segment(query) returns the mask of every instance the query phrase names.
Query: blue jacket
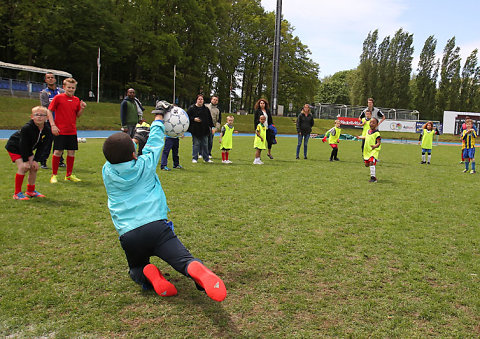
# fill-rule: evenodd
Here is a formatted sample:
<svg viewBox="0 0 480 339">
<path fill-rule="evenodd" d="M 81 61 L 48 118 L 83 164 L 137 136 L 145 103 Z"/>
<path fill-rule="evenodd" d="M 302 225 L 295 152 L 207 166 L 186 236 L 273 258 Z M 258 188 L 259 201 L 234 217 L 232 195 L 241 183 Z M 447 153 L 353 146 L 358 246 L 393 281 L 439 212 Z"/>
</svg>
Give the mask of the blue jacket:
<svg viewBox="0 0 480 339">
<path fill-rule="evenodd" d="M 114 225 L 120 236 L 129 231 L 154 221 L 167 219 L 168 208 L 165 195 L 158 177 L 156 170 L 164 144 L 164 123 L 158 120 L 153 122 L 150 129 L 150 134 L 147 143 L 143 149 L 142 155 L 135 160 L 117 164 L 112 164 L 107 161 L 103 166 L 102 173 L 104 183 L 108 197 L 108 206 Z"/>
</svg>

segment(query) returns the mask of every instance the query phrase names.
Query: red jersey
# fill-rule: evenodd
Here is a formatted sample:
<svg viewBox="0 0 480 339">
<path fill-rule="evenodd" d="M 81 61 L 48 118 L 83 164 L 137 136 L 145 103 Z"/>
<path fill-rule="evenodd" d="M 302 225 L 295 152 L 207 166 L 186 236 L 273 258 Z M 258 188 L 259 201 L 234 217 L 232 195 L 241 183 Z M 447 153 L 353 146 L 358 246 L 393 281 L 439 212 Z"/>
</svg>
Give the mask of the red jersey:
<svg viewBox="0 0 480 339">
<path fill-rule="evenodd" d="M 61 135 L 73 135 L 77 134 L 76 124 L 77 114 L 81 110 L 80 103 L 80 99 L 75 96 L 70 97 L 63 93 L 55 96 L 49 105 L 48 109 L 55 112 L 55 116 L 54 121 L 60 132 L 58 133 Z"/>
</svg>

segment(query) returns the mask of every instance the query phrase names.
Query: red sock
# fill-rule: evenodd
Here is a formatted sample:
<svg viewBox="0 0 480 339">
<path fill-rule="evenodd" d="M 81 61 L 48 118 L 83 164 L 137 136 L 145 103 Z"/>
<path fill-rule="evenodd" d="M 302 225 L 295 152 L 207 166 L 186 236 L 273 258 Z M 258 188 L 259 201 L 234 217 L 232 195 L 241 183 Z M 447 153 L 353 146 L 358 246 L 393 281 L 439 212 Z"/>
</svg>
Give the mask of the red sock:
<svg viewBox="0 0 480 339">
<path fill-rule="evenodd" d="M 23 182 L 25 175 L 22 175 L 17 173 L 15 177 L 15 191 L 14 193 L 16 194 L 20 192 L 22 188 Z"/>
<path fill-rule="evenodd" d="M 225 152 L 222 152 L 222 161 L 223 161 L 227 160 L 225 159 L 226 157 L 225 156 Z"/>
<path fill-rule="evenodd" d="M 224 159 L 228 161 L 229 159 L 229 152 L 227 152 L 229 151 L 225 152 L 225 155 L 226 159 Z"/>
<path fill-rule="evenodd" d="M 201 263 L 197 261 L 192 261 L 187 268 L 188 275 L 192 277 L 196 283 L 205 289 L 205 291 L 210 298 L 216 301 L 223 301 L 225 298 L 227 293 L 226 288 L 223 282 L 220 278 L 207 268 Z"/>
<path fill-rule="evenodd" d="M 31 185 L 27 184 L 27 192 L 34 192 L 35 190 L 35 185 Z"/>
<path fill-rule="evenodd" d="M 154 288 L 155 292 L 159 295 L 163 297 L 169 296 L 173 296 L 177 294 L 177 291 L 174 285 L 165 279 L 158 268 L 154 264 L 149 264 L 144 267 L 143 272 L 146 277 L 151 284 Z"/>
<path fill-rule="evenodd" d="M 66 176 L 70 176 L 71 175 L 73 171 L 74 161 L 75 157 L 69 156 L 67 156 L 66 161 L 67 159 Z"/>
<path fill-rule="evenodd" d="M 53 155 L 52 156 L 52 173 L 53 175 L 57 175 L 60 161 L 60 157 Z"/>
</svg>

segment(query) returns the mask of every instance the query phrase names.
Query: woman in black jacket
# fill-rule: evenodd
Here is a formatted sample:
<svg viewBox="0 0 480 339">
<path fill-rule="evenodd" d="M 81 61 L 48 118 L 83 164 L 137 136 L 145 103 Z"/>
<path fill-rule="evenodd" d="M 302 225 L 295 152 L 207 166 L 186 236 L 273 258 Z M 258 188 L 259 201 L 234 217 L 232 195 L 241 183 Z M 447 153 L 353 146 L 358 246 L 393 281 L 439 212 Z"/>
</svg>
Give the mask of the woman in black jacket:
<svg viewBox="0 0 480 339">
<path fill-rule="evenodd" d="M 265 98 L 260 98 L 256 103 L 254 107 L 255 111 L 254 118 L 254 131 L 259 123 L 259 119 L 262 114 L 266 117 L 266 122 L 267 126 L 273 125 L 273 121 L 268 102 Z M 274 133 L 269 127 L 266 132 L 267 146 L 268 150 L 267 155 L 271 160 L 273 157 L 271 154 L 271 149 L 275 139 Z"/>
<path fill-rule="evenodd" d="M 307 159 L 307 148 L 308 142 L 312 128 L 314 124 L 314 120 L 313 116 L 310 111 L 310 104 L 305 104 L 302 110 L 297 119 L 296 126 L 297 131 L 298 135 L 298 142 L 296 152 L 296 159 L 299 159 L 299 153 L 301 145 L 303 139 L 304 149 L 304 159 Z"/>
</svg>

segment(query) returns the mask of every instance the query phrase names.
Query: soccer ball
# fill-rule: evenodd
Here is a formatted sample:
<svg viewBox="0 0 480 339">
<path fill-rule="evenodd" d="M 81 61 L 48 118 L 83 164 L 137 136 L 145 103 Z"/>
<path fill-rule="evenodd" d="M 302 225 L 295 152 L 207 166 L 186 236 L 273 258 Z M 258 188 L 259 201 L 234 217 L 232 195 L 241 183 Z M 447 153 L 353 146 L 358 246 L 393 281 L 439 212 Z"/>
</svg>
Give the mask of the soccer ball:
<svg viewBox="0 0 480 339">
<path fill-rule="evenodd" d="M 167 112 L 164 117 L 165 134 L 171 137 L 178 137 L 188 130 L 189 124 L 189 118 L 186 112 L 182 108 L 178 107 L 174 107 Z"/>
</svg>

